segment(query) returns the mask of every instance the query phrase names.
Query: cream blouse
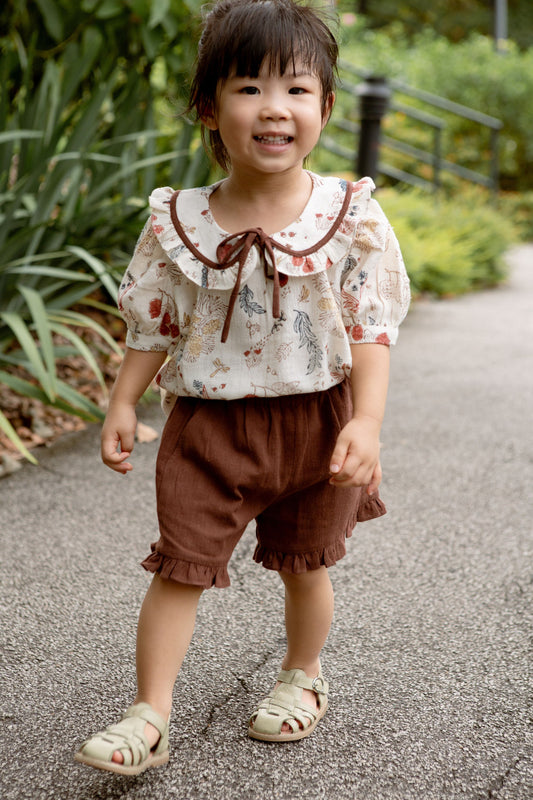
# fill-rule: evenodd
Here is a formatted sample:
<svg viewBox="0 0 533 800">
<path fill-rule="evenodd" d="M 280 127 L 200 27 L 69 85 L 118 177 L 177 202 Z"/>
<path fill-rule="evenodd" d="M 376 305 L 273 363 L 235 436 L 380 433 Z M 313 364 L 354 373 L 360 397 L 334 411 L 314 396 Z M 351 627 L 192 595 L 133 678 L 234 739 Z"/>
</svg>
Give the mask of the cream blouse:
<svg viewBox="0 0 533 800">
<path fill-rule="evenodd" d="M 399 326 L 409 309 L 409 282 L 395 235 L 379 204 L 370 197 L 375 184 L 367 177 L 354 185 L 338 178 L 324 178 L 310 173 L 313 184 L 310 200 L 299 218 L 279 233 L 267 237 L 260 228 L 229 235 L 219 227 L 210 212 L 209 197 L 218 184 L 174 193 L 170 187 L 156 189 L 150 197 L 151 216 L 142 232 L 121 285 L 119 307 L 128 327 L 127 346 L 141 351 L 165 351 L 170 356 L 158 375 L 158 382 L 169 394 L 168 405 L 176 395 L 228 400 L 250 396 L 268 397 L 325 390 L 342 381 L 351 371 L 350 344 L 362 342 L 395 344 Z"/>
</svg>

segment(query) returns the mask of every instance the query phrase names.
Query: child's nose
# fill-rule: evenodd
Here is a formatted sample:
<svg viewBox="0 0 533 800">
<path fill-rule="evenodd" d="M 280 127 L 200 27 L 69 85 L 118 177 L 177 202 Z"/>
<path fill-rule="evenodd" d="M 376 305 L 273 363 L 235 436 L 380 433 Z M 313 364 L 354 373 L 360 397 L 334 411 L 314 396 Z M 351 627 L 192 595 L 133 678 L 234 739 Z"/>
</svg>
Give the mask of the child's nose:
<svg viewBox="0 0 533 800">
<path fill-rule="evenodd" d="M 267 99 L 261 110 L 261 117 L 265 120 L 279 120 L 286 119 L 290 116 L 290 112 L 286 104 L 284 103 L 282 98 L 275 96 L 269 96 Z"/>
</svg>

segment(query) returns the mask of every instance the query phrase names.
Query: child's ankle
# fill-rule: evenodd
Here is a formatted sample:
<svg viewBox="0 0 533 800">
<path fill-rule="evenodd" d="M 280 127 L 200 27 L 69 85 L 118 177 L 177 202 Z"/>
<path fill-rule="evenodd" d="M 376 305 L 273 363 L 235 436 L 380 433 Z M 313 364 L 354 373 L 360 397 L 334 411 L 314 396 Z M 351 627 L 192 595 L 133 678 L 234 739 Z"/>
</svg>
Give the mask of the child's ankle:
<svg viewBox="0 0 533 800">
<path fill-rule="evenodd" d="M 294 669 L 302 669 L 309 678 L 313 678 L 318 676 L 320 672 L 320 659 L 307 664 L 305 664 L 302 662 L 294 663 L 285 658 L 282 663 L 282 669 L 288 671 Z"/>
</svg>

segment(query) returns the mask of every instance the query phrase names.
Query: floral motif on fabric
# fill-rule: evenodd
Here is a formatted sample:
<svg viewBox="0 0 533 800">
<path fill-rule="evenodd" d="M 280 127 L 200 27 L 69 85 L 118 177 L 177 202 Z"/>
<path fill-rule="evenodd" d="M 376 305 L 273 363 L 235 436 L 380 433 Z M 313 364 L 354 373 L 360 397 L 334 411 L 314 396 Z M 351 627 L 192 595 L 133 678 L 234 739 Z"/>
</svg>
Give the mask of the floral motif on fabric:
<svg viewBox="0 0 533 800">
<path fill-rule="evenodd" d="M 221 299 L 210 295 L 203 295 L 198 300 L 190 323 L 186 346 L 183 352 L 183 360 L 187 362 L 195 362 L 201 355 L 210 354 L 216 347 L 216 335 L 222 328 L 225 309 L 225 305 Z"/>
<path fill-rule="evenodd" d="M 239 300 L 240 306 L 250 319 L 255 314 L 265 314 L 266 310 L 254 301 L 254 293 L 246 284 L 239 294 Z"/>
<path fill-rule="evenodd" d="M 152 225 L 148 222 L 141 233 L 137 242 L 135 249 L 144 256 L 149 257 L 153 254 L 158 242 L 155 231 L 153 230 Z"/>
<path fill-rule="evenodd" d="M 306 312 L 294 309 L 295 317 L 293 326 L 294 330 L 299 336 L 299 348 L 305 348 L 309 357 L 306 374 L 309 375 L 314 371 L 321 366 L 323 355 L 319 341 L 313 330 L 310 318 Z"/>
<path fill-rule="evenodd" d="M 166 393 L 165 407 L 171 408 L 173 395 L 188 395 L 228 400 L 249 396 L 274 397 L 279 395 L 326 390 L 351 373 L 351 345 L 361 343 L 394 344 L 409 305 L 409 283 L 396 238 L 381 208 L 371 197 L 373 182 L 366 177 L 353 186 L 335 178 L 324 178 L 309 172 L 314 186 L 308 204 L 300 216 L 284 230 L 272 235 L 273 240 L 291 248 L 292 254 L 273 247 L 279 279 L 279 318 L 273 316 L 273 269 L 266 278 L 261 252 L 254 244 L 244 264 L 226 341 L 220 342 L 237 273 L 237 265 L 217 270 L 207 264 L 217 261 L 217 248 L 229 234 L 219 227 L 210 210 L 209 198 L 219 184 L 180 192 L 176 210 L 182 229 L 207 262 L 201 261 L 177 233 L 170 216 L 170 199 L 174 191 L 168 187 L 155 190 L 150 199 L 151 215 L 141 234 L 121 286 L 119 305 L 128 327 L 127 345 L 136 349 L 165 351 L 170 355 L 157 379 Z M 348 189 L 352 192 L 348 208 L 335 233 L 320 247 L 309 255 L 299 255 L 322 241 L 337 219 Z"/>
</svg>

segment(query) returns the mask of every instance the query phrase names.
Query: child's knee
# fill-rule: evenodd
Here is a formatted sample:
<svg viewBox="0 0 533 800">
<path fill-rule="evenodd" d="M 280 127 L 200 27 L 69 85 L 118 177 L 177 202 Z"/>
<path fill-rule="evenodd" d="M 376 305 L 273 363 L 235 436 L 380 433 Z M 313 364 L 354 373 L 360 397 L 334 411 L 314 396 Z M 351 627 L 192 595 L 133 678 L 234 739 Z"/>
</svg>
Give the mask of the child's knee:
<svg viewBox="0 0 533 800">
<path fill-rule="evenodd" d="M 324 565 L 316 569 L 298 573 L 293 573 L 282 571 L 278 572 L 281 578 L 287 588 L 301 589 L 312 588 L 317 585 L 321 585 L 325 582 L 329 582 L 329 578 L 327 569 Z"/>
</svg>

